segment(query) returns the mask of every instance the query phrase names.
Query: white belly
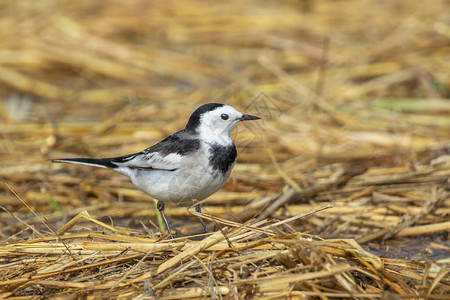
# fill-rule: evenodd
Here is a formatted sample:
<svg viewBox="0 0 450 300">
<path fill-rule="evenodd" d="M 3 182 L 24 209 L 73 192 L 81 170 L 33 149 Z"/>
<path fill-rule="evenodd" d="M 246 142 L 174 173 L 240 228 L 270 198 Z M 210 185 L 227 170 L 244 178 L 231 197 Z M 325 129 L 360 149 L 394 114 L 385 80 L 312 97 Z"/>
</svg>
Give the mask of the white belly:
<svg viewBox="0 0 450 300">
<path fill-rule="evenodd" d="M 160 201 L 180 204 L 184 202 L 189 204 L 194 200 L 202 201 L 218 190 L 223 187 L 231 172 L 234 162 L 225 174 L 210 165 L 210 155 L 207 151 L 203 150 L 194 155 L 183 158 L 183 164 L 179 164 L 174 171 L 162 170 L 119 168 L 115 170 L 129 177 L 134 184 L 140 189 L 151 196 Z"/>
<path fill-rule="evenodd" d="M 134 184 L 140 189 L 151 196 L 160 201 L 167 202 L 172 202 L 178 204 L 185 203 L 190 205 L 193 199 L 200 201 L 205 199 L 218 190 L 222 188 L 229 176 L 236 160 L 231 164 L 225 173 L 218 168 L 214 168 L 211 164 L 210 160 L 211 154 L 209 150 L 209 145 L 203 143 L 201 150 L 192 155 L 183 156 L 181 160 L 176 154 L 170 161 L 176 163 L 170 164 L 158 163 L 157 168 L 167 167 L 174 170 L 157 170 L 149 168 L 130 168 L 127 166 L 116 168 L 115 170 L 129 177 Z"/>
<path fill-rule="evenodd" d="M 193 200 L 201 200 L 205 199 L 218 190 L 224 185 L 229 176 L 230 172 L 223 174 L 216 171 L 208 170 L 202 170 L 203 172 L 196 170 L 157 171 L 137 170 L 136 175 L 131 177 L 132 182 L 139 188 L 151 196 L 160 201 L 177 203 L 177 204 L 189 202 Z"/>
</svg>

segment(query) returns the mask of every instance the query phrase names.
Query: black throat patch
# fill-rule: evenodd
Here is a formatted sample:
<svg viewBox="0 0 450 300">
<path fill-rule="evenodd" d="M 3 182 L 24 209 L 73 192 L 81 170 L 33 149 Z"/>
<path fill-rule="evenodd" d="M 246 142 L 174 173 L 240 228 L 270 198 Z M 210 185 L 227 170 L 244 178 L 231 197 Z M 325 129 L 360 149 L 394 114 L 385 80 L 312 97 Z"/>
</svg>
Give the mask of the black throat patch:
<svg viewBox="0 0 450 300">
<path fill-rule="evenodd" d="M 237 153 L 236 148 L 234 144 L 227 146 L 222 146 L 217 144 L 211 145 L 210 152 L 209 160 L 211 167 L 212 165 L 213 170 L 219 170 L 224 174 L 228 172 L 235 162 L 236 161 Z"/>
</svg>

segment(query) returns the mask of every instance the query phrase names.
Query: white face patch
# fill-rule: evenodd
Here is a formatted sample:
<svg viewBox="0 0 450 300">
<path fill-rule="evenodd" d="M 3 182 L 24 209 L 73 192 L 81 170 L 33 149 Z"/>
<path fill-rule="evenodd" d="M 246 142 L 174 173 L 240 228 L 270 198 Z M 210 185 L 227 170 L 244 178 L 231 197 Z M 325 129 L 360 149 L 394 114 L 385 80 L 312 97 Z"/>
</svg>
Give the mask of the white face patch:
<svg viewBox="0 0 450 300">
<path fill-rule="evenodd" d="M 243 114 L 239 112 L 232 107 L 227 105 L 223 106 L 207 112 L 202 115 L 200 119 L 200 124 L 198 128 L 199 137 L 203 140 L 210 143 L 218 143 L 222 145 L 228 145 L 232 144 L 232 140 L 229 136 L 230 130 L 240 121 Z"/>
</svg>

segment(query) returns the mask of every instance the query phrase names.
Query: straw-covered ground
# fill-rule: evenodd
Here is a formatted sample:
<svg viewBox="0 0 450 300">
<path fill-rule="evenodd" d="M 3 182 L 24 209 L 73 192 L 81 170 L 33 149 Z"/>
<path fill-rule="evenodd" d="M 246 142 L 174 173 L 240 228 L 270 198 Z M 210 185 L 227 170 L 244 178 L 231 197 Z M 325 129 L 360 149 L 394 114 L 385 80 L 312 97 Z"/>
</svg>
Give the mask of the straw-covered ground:
<svg viewBox="0 0 450 300">
<path fill-rule="evenodd" d="M 0 298 L 25 299 L 163 298 L 266 299 L 294 298 L 299 299 L 381 298 L 450 299 L 449 261 L 450 91 L 450 15 L 447 1 L 367 1 L 235 1 L 231 2 L 115 0 L 101 1 L 1 1 L 0 7 Z M 193 109 L 207 102 L 225 102 L 246 113 L 259 115 L 263 120 L 239 125 L 231 133 L 239 151 L 238 162 L 224 188 L 206 200 L 202 216 L 212 233 L 192 237 L 202 230 L 192 208 L 166 206 L 166 213 L 178 232 L 175 241 L 159 230 L 153 199 L 136 189 L 126 178 L 110 170 L 51 163 L 46 159 L 66 157 L 113 157 L 140 151 L 183 127 Z"/>
</svg>

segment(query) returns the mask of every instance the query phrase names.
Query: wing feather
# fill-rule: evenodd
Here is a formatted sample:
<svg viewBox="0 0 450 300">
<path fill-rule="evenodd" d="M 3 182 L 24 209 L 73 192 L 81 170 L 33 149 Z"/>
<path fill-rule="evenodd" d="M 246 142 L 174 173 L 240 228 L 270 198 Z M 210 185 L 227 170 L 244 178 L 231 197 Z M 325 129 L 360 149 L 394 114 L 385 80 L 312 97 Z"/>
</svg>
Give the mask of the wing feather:
<svg viewBox="0 0 450 300">
<path fill-rule="evenodd" d="M 181 131 L 170 136 L 158 143 L 138 153 L 126 156 L 111 159 L 111 162 L 119 167 L 125 167 L 137 169 L 154 170 L 164 170 L 173 171 L 183 166 L 182 165 L 185 158 L 200 148 L 200 140 L 193 138 L 189 138 L 183 137 L 183 132 Z"/>
</svg>

